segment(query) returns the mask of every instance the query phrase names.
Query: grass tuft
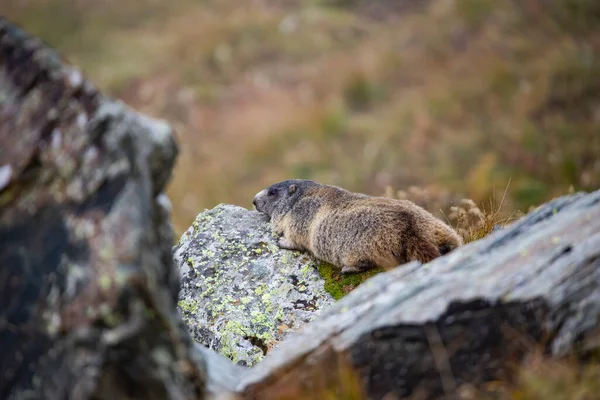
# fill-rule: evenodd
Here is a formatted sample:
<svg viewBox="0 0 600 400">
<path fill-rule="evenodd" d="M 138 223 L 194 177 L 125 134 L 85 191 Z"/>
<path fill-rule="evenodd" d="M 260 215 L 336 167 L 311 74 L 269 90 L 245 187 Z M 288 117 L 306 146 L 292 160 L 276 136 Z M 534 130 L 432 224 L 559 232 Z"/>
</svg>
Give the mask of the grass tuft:
<svg viewBox="0 0 600 400">
<path fill-rule="evenodd" d="M 473 200 L 469 199 L 461 199 L 461 206 L 453 206 L 450 208 L 451 212 L 448 217 L 451 224 L 463 238 L 465 244 L 471 242 L 484 238 L 495 230 L 503 228 L 515 218 L 515 212 L 511 212 L 507 217 L 502 211 L 508 189 L 508 185 L 500 202 L 496 207 L 494 200 L 490 198 L 490 203 L 489 208 L 481 207 L 477 206 Z"/>
</svg>

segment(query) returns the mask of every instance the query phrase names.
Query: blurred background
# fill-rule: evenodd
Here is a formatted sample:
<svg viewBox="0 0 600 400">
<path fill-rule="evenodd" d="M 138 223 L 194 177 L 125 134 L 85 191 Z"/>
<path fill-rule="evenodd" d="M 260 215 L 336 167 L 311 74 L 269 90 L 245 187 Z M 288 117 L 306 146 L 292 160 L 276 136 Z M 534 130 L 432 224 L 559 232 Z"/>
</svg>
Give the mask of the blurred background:
<svg viewBox="0 0 600 400">
<path fill-rule="evenodd" d="M 250 208 L 253 195 L 273 182 L 290 178 L 306 178 L 376 195 L 408 197 L 426 205 L 433 212 L 443 211 L 464 197 L 488 205 L 504 196 L 504 212 L 525 211 L 555 196 L 575 190 L 593 190 L 600 187 L 600 1 L 591 0 L 153 0 L 0 0 L 1 13 L 59 50 L 66 59 L 82 68 L 97 87 L 140 111 L 169 121 L 175 129 L 181 152 L 168 189 L 176 231 L 179 236 L 200 212 L 223 202 Z"/>
</svg>

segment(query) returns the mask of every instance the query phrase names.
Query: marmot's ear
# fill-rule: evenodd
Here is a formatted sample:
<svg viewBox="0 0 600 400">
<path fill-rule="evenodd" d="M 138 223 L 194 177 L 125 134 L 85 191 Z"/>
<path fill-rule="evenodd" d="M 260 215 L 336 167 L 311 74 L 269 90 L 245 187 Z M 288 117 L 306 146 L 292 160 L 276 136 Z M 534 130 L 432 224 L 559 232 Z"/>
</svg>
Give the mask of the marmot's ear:
<svg viewBox="0 0 600 400">
<path fill-rule="evenodd" d="M 293 184 L 289 186 L 288 191 L 288 192 L 290 195 L 296 192 L 297 188 L 297 185 Z"/>
</svg>

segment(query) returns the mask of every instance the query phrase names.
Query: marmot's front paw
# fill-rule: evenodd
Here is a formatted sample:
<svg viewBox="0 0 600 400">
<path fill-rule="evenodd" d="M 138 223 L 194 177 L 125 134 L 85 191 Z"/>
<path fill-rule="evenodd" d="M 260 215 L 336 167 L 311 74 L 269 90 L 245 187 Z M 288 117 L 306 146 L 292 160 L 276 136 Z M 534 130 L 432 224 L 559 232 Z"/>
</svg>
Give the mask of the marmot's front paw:
<svg viewBox="0 0 600 400">
<path fill-rule="evenodd" d="M 292 250 L 297 250 L 297 247 L 289 240 L 283 236 L 282 235 L 279 239 L 278 244 L 279 247 L 283 249 Z"/>
</svg>

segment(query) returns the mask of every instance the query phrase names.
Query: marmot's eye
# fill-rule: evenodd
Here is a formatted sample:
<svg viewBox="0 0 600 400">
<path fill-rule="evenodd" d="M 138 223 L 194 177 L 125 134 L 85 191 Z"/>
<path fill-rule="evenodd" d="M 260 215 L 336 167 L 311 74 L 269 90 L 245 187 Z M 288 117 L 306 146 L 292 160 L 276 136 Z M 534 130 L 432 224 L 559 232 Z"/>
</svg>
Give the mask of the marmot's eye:
<svg viewBox="0 0 600 400">
<path fill-rule="evenodd" d="M 268 196 L 274 196 L 276 194 L 276 190 L 274 189 L 270 189 L 268 192 Z"/>
</svg>

